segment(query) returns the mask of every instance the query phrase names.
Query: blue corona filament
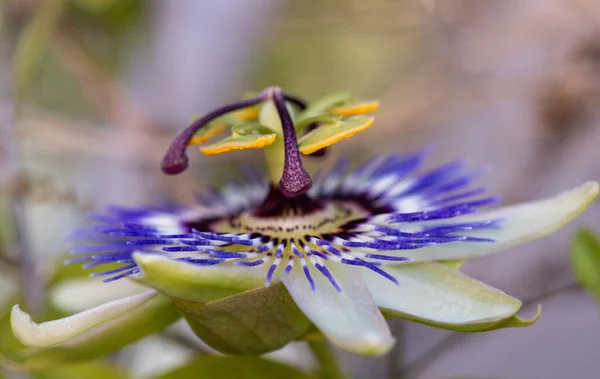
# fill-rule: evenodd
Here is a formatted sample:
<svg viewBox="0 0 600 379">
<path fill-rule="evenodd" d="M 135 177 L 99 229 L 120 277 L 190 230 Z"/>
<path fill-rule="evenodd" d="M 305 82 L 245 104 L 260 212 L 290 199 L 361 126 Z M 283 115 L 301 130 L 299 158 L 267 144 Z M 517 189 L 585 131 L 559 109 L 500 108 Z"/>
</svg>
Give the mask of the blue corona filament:
<svg viewBox="0 0 600 379">
<path fill-rule="evenodd" d="M 246 167 L 241 170 L 241 180 L 228 183 L 219 190 L 213 189 L 198 196 L 198 207 L 185 207 L 166 205 L 135 208 L 107 207 L 103 213 L 89 215 L 99 224 L 70 233 L 75 245 L 70 252 L 75 256 L 67 263 L 83 263 L 86 268 L 111 267 L 90 275 L 103 277 L 106 282 L 141 273 L 132 254 L 157 254 L 183 263 L 200 266 L 233 265 L 264 270 L 267 286 L 279 275 L 285 275 L 299 269 L 313 290 L 318 290 L 313 276 L 322 274 L 337 291 L 343 292 L 330 269 L 335 264 L 364 267 L 397 284 L 397 279 L 385 271 L 385 264 L 400 264 L 411 260 L 403 255 L 403 251 L 415 251 L 428 246 L 470 242 L 493 242 L 495 240 L 471 236 L 472 231 L 501 228 L 502 219 L 471 222 L 451 222 L 458 216 L 476 213 L 479 209 L 497 203 L 497 197 L 483 197 L 484 189 L 472 185 L 482 172 L 467 172 L 460 162 L 451 162 L 424 173 L 416 173 L 428 152 L 424 151 L 413 155 L 391 155 L 375 157 L 351 170 L 348 159 L 341 159 L 330 173 L 318 175 L 303 201 L 298 200 L 283 207 L 280 213 L 272 215 L 259 215 L 273 189 L 259 171 Z M 254 222 L 237 225 L 231 221 L 242 215 Z M 330 205 L 336 209 L 335 218 L 325 211 Z M 250 230 L 252 225 L 260 223 L 264 229 Z M 301 220 L 302 230 L 295 224 L 296 220 Z"/>
</svg>

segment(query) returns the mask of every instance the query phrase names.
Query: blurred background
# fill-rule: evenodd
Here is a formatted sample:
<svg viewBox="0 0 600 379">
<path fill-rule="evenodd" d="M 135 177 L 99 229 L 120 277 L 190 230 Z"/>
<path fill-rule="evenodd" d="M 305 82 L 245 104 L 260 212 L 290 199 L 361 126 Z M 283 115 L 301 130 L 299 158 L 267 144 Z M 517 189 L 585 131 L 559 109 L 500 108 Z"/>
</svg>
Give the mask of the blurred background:
<svg viewBox="0 0 600 379">
<path fill-rule="evenodd" d="M 237 152 L 217 158 L 194 156 L 193 170 L 180 177 L 162 177 L 159 168 L 160 159 L 174 133 L 199 114 L 216 105 L 239 98 L 242 92 L 277 84 L 290 93 L 310 99 L 335 91 L 348 91 L 362 99 L 379 98 L 383 102 L 373 129 L 337 145 L 334 152 L 350 151 L 362 155 L 384 151 L 415 151 L 432 143 L 436 150 L 430 165 L 461 157 L 472 165 L 492 167 L 486 179 L 491 191 L 502 195 L 507 204 L 552 194 L 600 176 L 600 8 L 598 0 L 251 0 L 3 0 L 0 29 L 0 173 L 2 232 L 5 244 L 0 254 L 0 294 L 3 314 L 12 303 L 6 301 L 20 286 L 38 300 L 44 279 L 65 250 L 64 233 L 82 223 L 86 212 L 109 203 L 124 205 L 140 204 L 167 198 L 189 202 L 202 187 L 223 175 L 220 165 L 261 158 L 257 154 Z M 595 301 L 575 284 L 569 265 L 569 234 L 578 226 L 600 227 L 598 201 L 581 218 L 557 234 L 492 257 L 469 262 L 464 271 L 524 301 L 523 316 L 532 316 L 538 303 L 543 305 L 542 317 L 533 327 L 476 334 L 461 334 L 397 320 L 391 322 L 399 343 L 389 357 L 368 360 L 339 352 L 344 368 L 355 378 L 446 378 L 467 377 L 538 378 L 599 378 L 600 312 Z M 186 340 L 185 330 L 141 340 L 113 358 L 134 378 L 147 378 L 184 362 L 205 346 Z M 297 345 L 270 357 L 311 369 L 310 354 Z M 25 280 L 18 278 L 23 266 Z"/>
</svg>

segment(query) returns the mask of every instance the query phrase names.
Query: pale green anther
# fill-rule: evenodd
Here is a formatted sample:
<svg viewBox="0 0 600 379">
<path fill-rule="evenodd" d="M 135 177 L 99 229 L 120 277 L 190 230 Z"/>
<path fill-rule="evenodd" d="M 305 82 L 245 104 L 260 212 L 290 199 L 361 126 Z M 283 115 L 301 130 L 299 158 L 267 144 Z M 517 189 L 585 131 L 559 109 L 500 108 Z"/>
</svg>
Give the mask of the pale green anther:
<svg viewBox="0 0 600 379">
<path fill-rule="evenodd" d="M 298 115 L 297 120 L 298 123 L 303 122 L 305 119 L 316 116 L 325 112 L 332 107 L 342 105 L 350 102 L 354 99 L 350 94 L 346 93 L 331 93 L 320 98 L 313 102 L 302 112 Z"/>
<path fill-rule="evenodd" d="M 201 147 L 200 151 L 207 155 L 215 155 L 237 149 L 258 148 L 262 148 L 274 143 L 277 136 L 271 129 L 257 122 L 251 121 L 238 123 L 231 128 L 231 135 L 219 141 L 209 145 Z"/>
<path fill-rule="evenodd" d="M 316 129 L 301 137 L 298 142 L 298 146 L 301 153 L 305 154 L 309 154 L 327 146 L 334 144 L 342 139 L 350 137 L 357 133 L 365 130 L 372 126 L 374 121 L 373 117 L 365 116 L 356 116 L 351 118 L 339 119 L 333 123 L 323 124 Z"/>
<path fill-rule="evenodd" d="M 253 135 L 268 135 L 273 134 L 272 129 L 258 122 L 252 121 L 248 121 L 236 125 L 232 127 L 231 131 L 233 134 L 237 134 L 242 136 Z"/>
<path fill-rule="evenodd" d="M 325 113 L 318 115 L 304 118 L 299 120 L 295 123 L 295 127 L 296 133 L 301 133 L 305 128 L 314 123 L 321 124 L 319 125 L 328 124 L 334 124 L 341 120 L 344 116 L 338 115 Z"/>
</svg>

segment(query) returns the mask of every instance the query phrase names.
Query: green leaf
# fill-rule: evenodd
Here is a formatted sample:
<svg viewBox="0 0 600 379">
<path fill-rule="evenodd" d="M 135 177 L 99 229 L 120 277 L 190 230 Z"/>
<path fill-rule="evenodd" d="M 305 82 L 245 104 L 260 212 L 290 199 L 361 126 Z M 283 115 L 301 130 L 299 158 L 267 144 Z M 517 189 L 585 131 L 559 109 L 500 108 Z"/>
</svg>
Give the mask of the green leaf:
<svg viewBox="0 0 600 379">
<path fill-rule="evenodd" d="M 66 365 L 56 368 L 33 373 L 32 377 L 36 379 L 126 379 L 129 377 L 115 367 L 102 362 L 92 362 L 88 363 L 71 365 Z"/>
<path fill-rule="evenodd" d="M 308 379 L 314 377 L 300 371 L 295 368 L 265 359 L 257 357 L 250 357 L 236 356 L 224 357 L 206 356 L 197 359 L 191 363 L 155 378 L 153 379 L 227 379 L 231 378 L 258 379 Z"/>
<path fill-rule="evenodd" d="M 215 349 L 228 354 L 237 354 L 258 355 L 281 348 L 290 342 L 300 338 L 310 330 L 312 324 L 301 311 L 288 293 L 281 282 L 270 286 L 256 289 L 204 304 L 181 300 L 174 300 L 173 305 L 181 311 L 187 321 L 198 336 Z"/>
<path fill-rule="evenodd" d="M 305 154 L 309 154 L 340 141 L 341 139 L 348 138 L 359 132 L 363 131 L 369 128 L 373 125 L 374 117 L 358 116 L 339 121 L 332 124 L 324 124 L 300 138 L 298 141 L 298 146 L 301 153 Z"/>
<path fill-rule="evenodd" d="M 571 241 L 571 264 L 574 275 L 578 281 L 600 301 L 600 241 L 593 231 L 587 229 L 583 229 L 576 232 Z"/>
</svg>

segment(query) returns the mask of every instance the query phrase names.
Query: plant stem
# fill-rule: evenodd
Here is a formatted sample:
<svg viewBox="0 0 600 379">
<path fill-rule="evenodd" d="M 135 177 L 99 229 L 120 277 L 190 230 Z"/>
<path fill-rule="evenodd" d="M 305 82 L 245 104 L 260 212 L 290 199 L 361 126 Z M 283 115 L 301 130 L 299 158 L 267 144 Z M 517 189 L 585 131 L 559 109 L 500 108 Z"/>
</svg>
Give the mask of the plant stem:
<svg viewBox="0 0 600 379">
<path fill-rule="evenodd" d="M 326 379 L 344 379 L 345 377 L 329 345 L 325 339 L 313 340 L 307 342 L 316 359 L 319 363 L 322 377 Z"/>
</svg>

